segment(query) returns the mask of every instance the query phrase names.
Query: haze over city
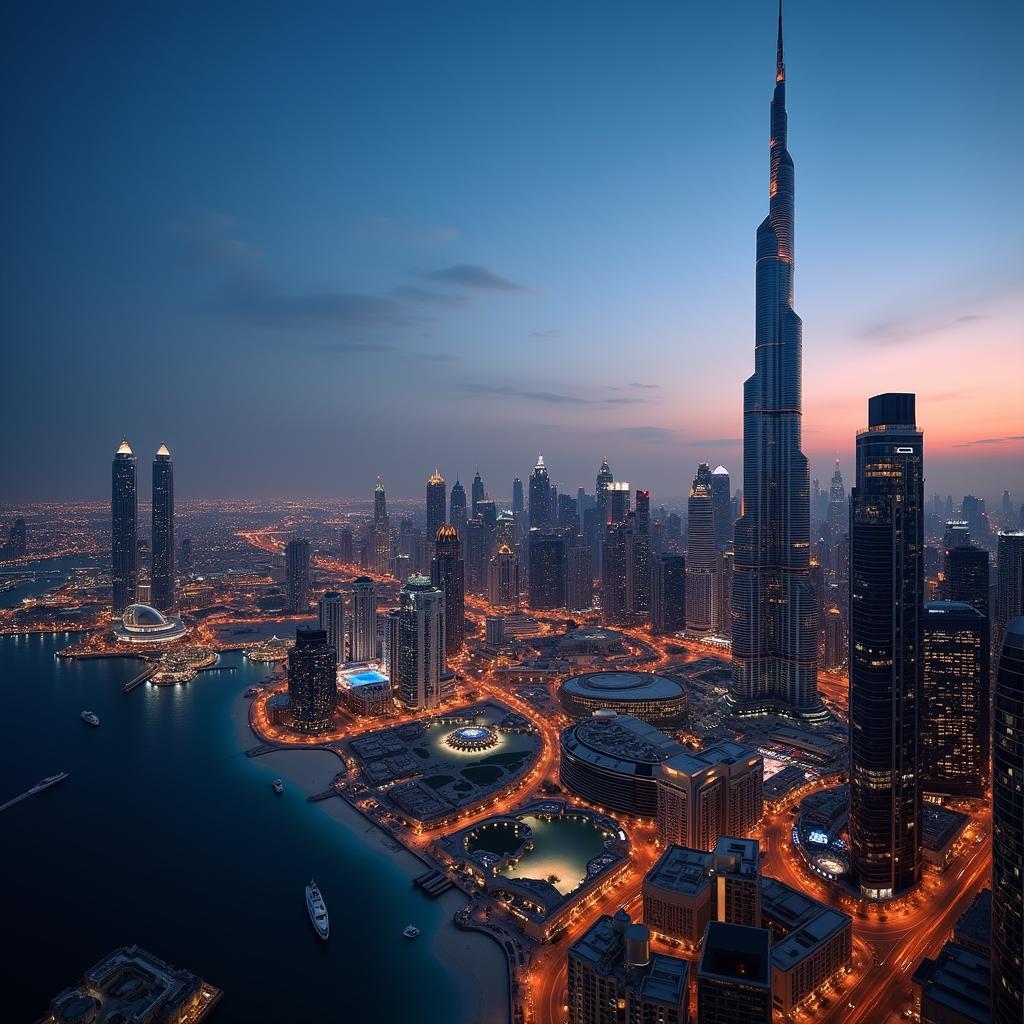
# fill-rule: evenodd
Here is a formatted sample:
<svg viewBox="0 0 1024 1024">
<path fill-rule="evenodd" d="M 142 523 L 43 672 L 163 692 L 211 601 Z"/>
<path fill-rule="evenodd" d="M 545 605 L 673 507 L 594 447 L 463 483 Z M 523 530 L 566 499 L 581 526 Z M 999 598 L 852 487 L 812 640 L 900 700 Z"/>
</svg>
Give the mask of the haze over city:
<svg viewBox="0 0 1024 1024">
<path fill-rule="evenodd" d="M 96 498 L 103 492 L 97 468 L 122 434 L 144 451 L 166 439 L 183 462 L 182 497 L 366 496 L 380 472 L 394 495 L 417 495 L 434 464 L 466 483 L 478 464 L 497 497 L 544 452 L 554 478 L 569 488 L 590 480 L 601 457 L 663 498 L 684 495 L 696 460 L 723 462 L 740 482 L 741 384 L 748 374 L 753 311 L 748 271 L 763 194 L 766 153 L 763 41 L 775 17 L 770 4 L 587 6 L 396 5 L 390 18 L 374 8 L 307 5 L 301 16 L 277 6 L 230 13 L 224 8 L 62 7 L 60 26 L 30 7 L 11 12 L 2 102 L 18 157 L 1 170 L 7 215 L 1 315 L 21 386 L 5 389 L 5 499 Z M 1022 25 L 1019 5 L 893 4 L 799 4 L 791 26 L 793 151 L 799 166 L 796 299 L 805 323 L 804 443 L 815 476 L 827 481 L 836 452 L 847 470 L 869 392 L 915 390 L 928 442 L 928 492 L 986 495 L 1024 491 L 1022 251 L 1019 242 L 1024 148 L 1015 125 L 1024 76 L 1014 54 Z"/>
</svg>

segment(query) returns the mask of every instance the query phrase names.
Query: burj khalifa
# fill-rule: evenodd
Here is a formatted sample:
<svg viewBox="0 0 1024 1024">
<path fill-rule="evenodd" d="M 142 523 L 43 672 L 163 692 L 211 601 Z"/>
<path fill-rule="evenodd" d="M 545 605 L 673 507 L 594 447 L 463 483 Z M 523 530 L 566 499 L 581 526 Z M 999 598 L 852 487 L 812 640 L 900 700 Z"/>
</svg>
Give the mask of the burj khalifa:
<svg viewBox="0 0 1024 1024">
<path fill-rule="evenodd" d="M 780 0 L 776 81 L 771 108 L 769 211 L 756 234 L 755 370 L 744 386 L 744 510 L 736 525 L 732 598 L 733 708 L 740 715 L 776 712 L 815 718 L 823 712 L 817 688 L 818 610 L 810 575 L 810 518 L 808 462 L 801 450 L 802 365 L 802 322 L 793 307 L 794 242 L 794 165 L 787 148 L 786 80 Z"/>
</svg>

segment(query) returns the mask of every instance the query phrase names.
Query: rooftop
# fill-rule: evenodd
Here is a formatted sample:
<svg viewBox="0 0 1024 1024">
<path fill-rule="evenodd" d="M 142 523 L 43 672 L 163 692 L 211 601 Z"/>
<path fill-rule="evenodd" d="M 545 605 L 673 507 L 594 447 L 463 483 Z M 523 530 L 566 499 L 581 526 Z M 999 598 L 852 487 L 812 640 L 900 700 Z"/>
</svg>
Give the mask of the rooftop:
<svg viewBox="0 0 1024 1024">
<path fill-rule="evenodd" d="M 771 934 L 768 929 L 748 927 L 734 924 L 713 921 L 708 924 L 705 934 L 698 969 L 698 978 L 714 978 L 729 981 L 741 981 L 746 985 L 771 989 Z"/>
<path fill-rule="evenodd" d="M 913 984 L 921 989 L 922 1011 L 935 1007 L 941 1007 L 950 1015 L 955 1015 L 957 1020 L 986 1024 L 991 1021 L 991 961 L 986 957 L 952 941 L 943 947 L 936 959 L 924 959 L 912 976 Z"/>
<path fill-rule="evenodd" d="M 599 716 L 569 727 L 562 734 L 562 745 L 576 755 L 597 766 L 622 773 L 629 773 L 653 777 L 653 766 L 683 751 L 681 745 L 652 726 L 633 717 L 599 712 Z"/>
<path fill-rule="evenodd" d="M 711 868 L 714 854 L 676 845 L 669 845 L 645 877 L 644 883 L 675 893 L 686 895 L 694 895 L 711 885 Z"/>
</svg>

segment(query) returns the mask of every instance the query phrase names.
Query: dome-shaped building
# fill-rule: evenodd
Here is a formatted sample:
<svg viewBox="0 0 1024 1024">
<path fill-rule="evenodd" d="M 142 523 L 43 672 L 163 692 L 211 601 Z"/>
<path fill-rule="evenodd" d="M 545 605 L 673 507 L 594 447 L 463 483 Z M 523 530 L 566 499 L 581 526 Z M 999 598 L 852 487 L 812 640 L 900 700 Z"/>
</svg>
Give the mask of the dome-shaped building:
<svg viewBox="0 0 1024 1024">
<path fill-rule="evenodd" d="M 121 621 L 113 630 L 119 641 L 134 643 L 164 643 L 180 639 L 185 635 L 186 629 L 180 618 L 173 616 L 166 616 L 156 609 L 145 604 L 135 603 L 128 606 L 123 613 Z"/>
</svg>

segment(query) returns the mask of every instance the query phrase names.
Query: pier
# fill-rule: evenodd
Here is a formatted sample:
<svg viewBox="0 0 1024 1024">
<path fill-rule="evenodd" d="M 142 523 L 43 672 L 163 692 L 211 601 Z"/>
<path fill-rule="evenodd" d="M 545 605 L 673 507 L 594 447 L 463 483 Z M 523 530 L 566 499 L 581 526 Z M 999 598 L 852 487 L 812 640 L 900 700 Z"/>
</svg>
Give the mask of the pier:
<svg viewBox="0 0 1024 1024">
<path fill-rule="evenodd" d="M 13 798 L 0 806 L 0 812 L 4 811 L 26 799 L 43 791 L 63 781 L 68 777 L 68 773 L 59 773 L 58 775 L 50 777 L 41 781 L 27 791 Z"/>
<path fill-rule="evenodd" d="M 152 676 L 156 670 L 156 665 L 147 665 L 147 667 L 135 677 L 126 683 L 122 688 L 123 693 L 128 693 Z"/>
</svg>

